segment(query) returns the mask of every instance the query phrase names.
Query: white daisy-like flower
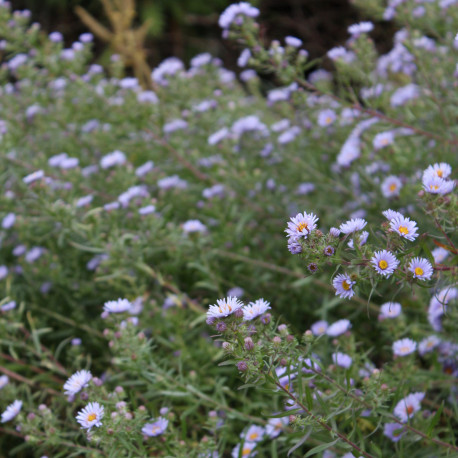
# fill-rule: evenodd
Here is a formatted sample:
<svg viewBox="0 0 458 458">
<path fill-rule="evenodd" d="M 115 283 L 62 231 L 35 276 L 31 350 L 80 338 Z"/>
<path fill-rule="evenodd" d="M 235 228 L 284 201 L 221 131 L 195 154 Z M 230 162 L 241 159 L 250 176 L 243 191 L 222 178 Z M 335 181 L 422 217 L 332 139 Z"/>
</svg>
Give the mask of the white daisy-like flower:
<svg viewBox="0 0 458 458">
<path fill-rule="evenodd" d="M 441 341 L 437 336 L 433 335 L 430 336 L 424 339 L 419 343 L 418 348 L 419 354 L 423 356 L 425 354 L 432 351 L 435 348 L 439 345 Z"/>
<path fill-rule="evenodd" d="M 399 217 L 403 217 L 403 215 L 399 212 L 389 209 L 382 212 L 382 214 L 390 221 L 394 219 Z"/>
<path fill-rule="evenodd" d="M 83 429 L 90 429 L 95 426 L 95 427 L 99 427 L 102 425 L 101 420 L 104 415 L 104 407 L 96 402 L 90 402 L 85 408 L 80 411 L 76 417 L 77 421 L 81 425 Z"/>
<path fill-rule="evenodd" d="M 317 336 L 325 334 L 328 328 L 328 324 L 327 321 L 321 320 L 317 322 L 316 321 L 313 325 L 312 323 L 311 329 L 312 333 Z"/>
<path fill-rule="evenodd" d="M 366 225 L 367 223 L 364 219 L 360 218 L 355 218 L 340 225 L 340 231 L 345 234 L 349 234 L 358 231 L 362 230 Z"/>
<path fill-rule="evenodd" d="M 1 417 L 1 422 L 4 423 L 9 421 L 15 418 L 19 413 L 22 407 L 23 402 L 19 400 L 15 400 L 12 404 L 10 404 L 2 414 Z"/>
<path fill-rule="evenodd" d="M 319 219 L 313 213 L 307 214 L 305 211 L 304 214 L 300 213 L 290 219 L 292 220 L 287 223 L 288 227 L 285 231 L 288 237 L 294 237 L 296 238 L 301 237 L 306 238 L 316 227 L 316 223 Z"/>
<path fill-rule="evenodd" d="M 416 342 L 408 338 L 406 338 L 395 341 L 392 346 L 393 352 L 395 356 L 406 356 L 412 353 L 416 350 L 417 346 Z"/>
<path fill-rule="evenodd" d="M 209 309 L 207 312 L 207 317 L 219 318 L 228 316 L 245 305 L 236 297 L 230 297 L 230 296 L 224 299 L 218 299 L 216 305 L 210 305 Z"/>
<path fill-rule="evenodd" d="M 398 266 L 400 262 L 396 258 L 391 252 L 386 250 L 381 250 L 383 251 L 378 251 L 374 253 L 373 257 L 371 258 L 371 262 L 374 268 L 379 274 L 384 276 L 388 278 L 391 276 Z"/>
<path fill-rule="evenodd" d="M 388 198 L 393 197 L 399 196 L 400 191 L 402 187 L 402 183 L 400 179 L 396 176 L 394 175 L 387 176 L 381 185 L 381 189 L 383 196 Z"/>
<path fill-rule="evenodd" d="M 350 321 L 347 319 L 342 319 L 335 322 L 327 328 L 326 334 L 331 337 L 335 337 L 339 336 L 343 334 L 349 329 L 350 329 L 351 325 Z"/>
<path fill-rule="evenodd" d="M 409 271 L 413 273 L 413 277 L 422 280 L 428 280 L 432 278 L 433 272 L 433 268 L 429 261 L 424 258 L 417 257 L 413 258 L 408 267 Z"/>
<path fill-rule="evenodd" d="M 335 277 L 333 281 L 333 285 L 336 290 L 336 294 L 343 298 L 347 298 L 349 299 L 355 294 L 352 288 L 355 283 L 354 281 L 351 281 L 349 274 L 340 274 Z"/>
<path fill-rule="evenodd" d="M 244 442 L 242 447 L 242 445 L 238 443 L 234 449 L 233 449 L 231 454 L 232 458 L 237 458 L 240 456 L 244 458 L 250 458 L 256 455 L 256 451 L 254 451 L 255 448 L 257 444 L 256 442 Z"/>
<path fill-rule="evenodd" d="M 423 176 L 423 180 L 422 181 L 424 190 L 431 194 L 439 194 L 444 195 L 449 193 L 454 190 L 455 184 L 455 180 L 446 180 L 435 175 L 428 174 Z"/>
<path fill-rule="evenodd" d="M 412 393 L 403 399 L 399 401 L 394 409 L 394 414 L 401 422 L 405 423 L 411 418 L 421 409 L 421 402 L 423 399 L 425 394 L 420 392 L 416 393 Z"/>
<path fill-rule="evenodd" d="M 66 395 L 69 396 L 77 394 L 83 388 L 87 386 L 89 382 L 92 378 L 92 374 L 86 370 L 78 371 L 69 378 L 64 385 L 63 388 Z"/>
<path fill-rule="evenodd" d="M 430 165 L 423 173 L 423 177 L 425 177 L 425 175 L 429 175 L 436 176 L 440 178 L 446 178 L 451 174 L 452 170 L 451 166 L 449 164 L 445 163 L 435 163 L 434 165 Z"/>
<path fill-rule="evenodd" d="M 395 318 L 399 316 L 402 312 L 402 308 L 401 304 L 393 302 L 388 302 L 381 305 L 380 309 L 380 313 L 379 317 L 383 319 L 391 318 Z"/>
<path fill-rule="evenodd" d="M 117 298 L 119 299 L 105 302 L 104 307 L 104 311 L 108 313 L 121 313 L 129 311 L 131 307 L 131 302 L 126 299 Z"/>
<path fill-rule="evenodd" d="M 348 355 L 344 353 L 338 352 L 332 354 L 332 360 L 336 365 L 347 369 L 351 366 L 352 362 L 352 358 Z"/>
<path fill-rule="evenodd" d="M 262 297 L 254 302 L 250 302 L 247 306 L 243 307 L 244 321 L 249 321 L 265 313 L 270 308 L 270 302 L 265 301 Z"/>
<path fill-rule="evenodd" d="M 401 237 L 405 238 L 410 241 L 412 241 L 416 239 L 418 235 L 418 229 L 416 225 L 416 222 L 411 220 L 407 217 L 402 216 L 400 217 L 396 217 L 390 221 L 390 226 L 392 230 L 398 233 Z"/>
</svg>

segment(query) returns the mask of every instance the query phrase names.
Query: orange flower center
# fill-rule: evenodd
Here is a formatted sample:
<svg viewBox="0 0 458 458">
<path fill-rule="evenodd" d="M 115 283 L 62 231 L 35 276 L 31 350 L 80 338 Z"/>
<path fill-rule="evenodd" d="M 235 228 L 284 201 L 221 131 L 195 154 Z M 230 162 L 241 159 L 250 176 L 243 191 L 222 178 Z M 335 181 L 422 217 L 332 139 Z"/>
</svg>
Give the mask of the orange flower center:
<svg viewBox="0 0 458 458">
<path fill-rule="evenodd" d="M 390 185 L 389 188 L 390 191 L 395 191 L 397 186 L 396 187 L 396 183 L 395 185 L 394 183 Z"/>
<path fill-rule="evenodd" d="M 249 435 L 248 438 L 253 441 L 258 437 L 258 433 L 253 433 Z"/>
<path fill-rule="evenodd" d="M 409 233 L 409 231 L 407 227 L 405 226 L 400 226 L 398 229 L 400 233 L 405 235 Z"/>
<path fill-rule="evenodd" d="M 95 413 L 92 413 L 88 415 L 87 420 L 88 421 L 92 421 L 96 420 L 97 417 Z"/>
<path fill-rule="evenodd" d="M 414 409 L 413 406 L 407 406 L 407 409 L 406 410 L 409 415 L 413 413 Z"/>
<path fill-rule="evenodd" d="M 423 269 L 420 267 L 416 267 L 414 270 L 415 274 L 419 276 L 423 275 L 424 273 Z"/>
<path fill-rule="evenodd" d="M 440 168 L 438 171 L 437 169 L 437 175 L 442 178 L 443 174 L 443 172 Z"/>
<path fill-rule="evenodd" d="M 251 451 L 251 449 L 249 448 L 243 448 L 242 452 L 242 456 L 246 456 L 250 455 Z"/>
<path fill-rule="evenodd" d="M 301 223 L 297 225 L 297 229 L 299 232 L 303 232 L 304 228 L 306 230 L 308 230 L 308 224 L 305 222 L 301 222 Z"/>
<path fill-rule="evenodd" d="M 342 282 L 342 286 L 344 290 L 348 291 L 351 287 L 351 285 L 345 280 Z"/>
<path fill-rule="evenodd" d="M 381 269 L 384 270 L 388 267 L 388 263 L 384 260 L 380 260 L 378 264 Z"/>
</svg>

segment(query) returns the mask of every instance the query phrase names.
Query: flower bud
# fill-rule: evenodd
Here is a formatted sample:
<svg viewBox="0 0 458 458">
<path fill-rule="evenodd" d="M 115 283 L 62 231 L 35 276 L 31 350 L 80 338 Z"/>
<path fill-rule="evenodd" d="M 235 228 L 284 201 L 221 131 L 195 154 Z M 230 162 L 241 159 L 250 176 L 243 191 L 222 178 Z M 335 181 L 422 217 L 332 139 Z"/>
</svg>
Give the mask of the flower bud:
<svg viewBox="0 0 458 458">
<path fill-rule="evenodd" d="M 271 315 L 272 314 L 268 313 L 264 315 L 260 318 L 261 323 L 265 325 L 269 324 L 271 320 Z"/>
<path fill-rule="evenodd" d="M 232 345 L 228 342 L 223 342 L 222 347 L 224 350 L 229 352 L 232 351 Z"/>
<path fill-rule="evenodd" d="M 227 328 L 226 322 L 220 321 L 216 324 L 216 330 L 219 332 L 225 332 Z"/>
<path fill-rule="evenodd" d="M 282 324 L 278 326 L 278 330 L 282 335 L 286 335 L 287 333 L 287 326 L 284 324 Z"/>
<path fill-rule="evenodd" d="M 290 334 L 289 333 L 286 337 L 287 342 L 289 342 L 289 343 L 294 341 L 294 336 Z"/>
<path fill-rule="evenodd" d="M 238 319 L 239 319 L 243 318 L 244 314 L 242 308 L 237 309 L 234 313 L 234 316 Z"/>
<path fill-rule="evenodd" d="M 244 346 L 245 350 L 250 351 L 254 349 L 254 343 L 251 338 L 252 337 L 246 337 L 244 340 Z"/>
<path fill-rule="evenodd" d="M 207 317 L 206 322 L 207 324 L 211 326 L 215 324 L 216 320 L 216 318 L 214 317 Z"/>
<path fill-rule="evenodd" d="M 241 361 L 237 363 L 236 366 L 239 371 L 244 372 L 248 370 L 248 366 L 246 362 L 245 361 Z"/>
<path fill-rule="evenodd" d="M 279 336 L 275 336 L 273 339 L 274 346 L 275 345 L 280 345 L 281 343 L 281 338 Z"/>
<path fill-rule="evenodd" d="M 288 363 L 286 359 L 284 358 L 283 357 L 280 361 L 280 365 L 285 367 L 286 365 L 287 367 Z"/>
</svg>

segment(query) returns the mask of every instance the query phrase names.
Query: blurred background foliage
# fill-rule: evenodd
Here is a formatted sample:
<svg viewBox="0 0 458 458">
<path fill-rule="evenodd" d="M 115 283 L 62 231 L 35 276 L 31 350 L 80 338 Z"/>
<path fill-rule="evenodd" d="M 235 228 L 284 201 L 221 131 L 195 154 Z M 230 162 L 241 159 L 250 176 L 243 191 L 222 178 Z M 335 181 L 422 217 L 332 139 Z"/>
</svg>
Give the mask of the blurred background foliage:
<svg viewBox="0 0 458 458">
<path fill-rule="evenodd" d="M 234 68 L 239 51 L 233 44 L 221 39 L 221 31 L 217 24 L 219 15 L 233 0 L 137 0 L 137 27 L 149 20 L 149 29 L 146 43 L 148 63 L 153 67 L 165 58 L 173 55 L 182 59 L 186 62 L 193 56 L 201 52 L 208 52 L 221 58 L 227 67 Z M 323 56 L 332 47 L 345 42 L 348 37 L 347 29 L 349 25 L 364 19 L 350 0 L 250 0 L 261 9 L 261 20 L 265 40 L 280 39 L 288 35 L 294 35 L 302 40 L 312 59 Z M 88 30 L 74 11 L 76 7 L 81 6 L 104 25 L 108 24 L 101 0 L 11 0 L 14 9 L 28 9 L 32 12 L 33 20 L 40 23 L 46 32 L 59 31 L 64 35 L 66 45 L 71 43 Z M 386 52 L 390 49 L 394 30 L 392 23 L 383 22 L 376 24 L 376 31 L 371 35 L 381 52 Z M 103 62 L 106 44 L 97 40 L 96 53 Z"/>
</svg>

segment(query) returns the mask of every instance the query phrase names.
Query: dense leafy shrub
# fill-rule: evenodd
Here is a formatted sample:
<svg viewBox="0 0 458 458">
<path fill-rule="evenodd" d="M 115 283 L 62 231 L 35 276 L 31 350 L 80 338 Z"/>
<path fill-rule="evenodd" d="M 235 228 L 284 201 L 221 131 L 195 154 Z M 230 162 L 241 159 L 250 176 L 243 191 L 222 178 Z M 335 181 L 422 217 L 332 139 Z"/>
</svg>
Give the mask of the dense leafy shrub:
<svg viewBox="0 0 458 458">
<path fill-rule="evenodd" d="M 242 44 L 239 66 L 257 68 L 243 70 L 239 79 L 207 53 L 194 57 L 188 69 L 177 59 L 168 59 L 152 72 L 155 91 L 143 90 L 135 79 L 126 77 L 116 55 L 107 70 L 91 63 L 91 35 L 85 34 L 71 48 L 63 50 L 59 33 L 45 37 L 37 24 L 29 25 L 27 12 L 11 12 L 6 2 L 0 3 L 1 93 L 1 259 L 1 364 L 2 451 L 19 456 L 263 456 L 313 456 L 453 456 L 456 452 L 456 292 L 456 196 L 452 172 L 458 147 L 456 77 L 458 13 L 451 2 L 392 2 L 386 7 L 376 0 L 366 3 L 372 15 L 405 22 L 390 53 L 379 57 L 370 38 L 371 22 L 353 25 L 347 47 L 330 50 L 326 58 L 335 62 L 335 75 L 319 69 L 304 80 L 304 72 L 314 64 L 294 36 L 265 46 L 258 34 L 257 10 L 244 2 L 230 6 L 219 18 L 224 36 Z M 280 86 L 266 91 L 259 75 L 272 74 Z"/>
</svg>

